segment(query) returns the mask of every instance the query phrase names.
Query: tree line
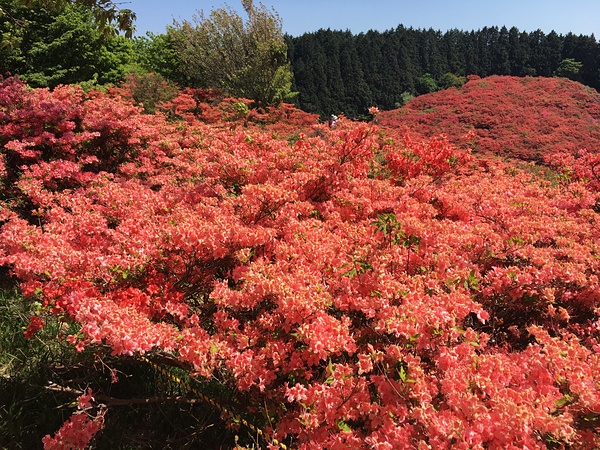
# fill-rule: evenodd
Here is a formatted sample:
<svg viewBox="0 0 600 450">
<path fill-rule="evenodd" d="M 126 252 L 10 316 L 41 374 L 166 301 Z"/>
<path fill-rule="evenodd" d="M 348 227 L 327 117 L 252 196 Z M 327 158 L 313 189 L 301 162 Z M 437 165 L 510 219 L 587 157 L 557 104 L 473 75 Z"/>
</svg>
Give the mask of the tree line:
<svg viewBox="0 0 600 450">
<path fill-rule="evenodd" d="M 287 36 L 288 52 L 294 74 L 294 89 L 300 92 L 297 102 L 302 109 L 324 115 L 341 111 L 350 116 L 365 114 L 369 106 L 376 105 L 383 110 L 400 107 L 409 97 L 461 84 L 468 75 L 488 76 L 493 75 L 534 76 L 565 76 L 595 88 L 600 89 L 600 47 L 594 36 L 576 35 L 572 33 L 560 35 L 553 31 L 547 34 L 539 30 L 531 32 L 520 31 L 515 27 L 486 27 L 476 31 L 462 31 L 455 29 L 444 32 L 428 29 L 413 29 L 400 25 L 396 28 L 382 32 L 372 30 L 365 33 L 353 34 L 348 31 L 321 30 L 296 37 Z"/>
<path fill-rule="evenodd" d="M 469 75 L 564 76 L 600 90 L 600 45 L 594 36 L 521 31 L 514 27 L 485 27 L 476 31 L 417 29 L 400 26 L 383 32 L 373 30 L 357 34 L 347 31 L 324 29 L 294 37 L 282 34 L 282 23 L 277 13 L 249 0 L 242 1 L 246 20 L 228 6 L 168 27 L 165 32 L 130 39 L 136 14 L 129 10 L 119 10 L 114 2 L 106 0 L 0 0 L 0 73 L 20 74 L 32 87 L 54 87 L 60 84 L 80 83 L 95 87 L 118 83 L 129 77 L 137 77 L 139 86 L 143 87 L 139 102 L 160 101 L 160 95 L 172 95 L 172 90 L 161 88 L 165 83 L 185 87 L 221 89 L 226 95 L 251 98 L 258 105 L 291 100 L 302 109 L 325 117 L 342 112 L 349 117 L 365 116 L 370 105 L 385 109 L 397 108 L 414 96 L 454 86 L 460 87 Z"/>
</svg>

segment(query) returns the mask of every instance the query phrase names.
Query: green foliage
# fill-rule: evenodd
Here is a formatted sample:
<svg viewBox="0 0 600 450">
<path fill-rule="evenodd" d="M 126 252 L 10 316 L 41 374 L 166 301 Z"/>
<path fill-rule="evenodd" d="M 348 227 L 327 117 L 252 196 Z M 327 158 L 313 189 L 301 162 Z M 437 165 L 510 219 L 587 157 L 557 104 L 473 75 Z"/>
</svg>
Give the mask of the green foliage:
<svg viewBox="0 0 600 450">
<path fill-rule="evenodd" d="M 572 58 L 567 58 L 562 60 L 559 66 L 555 72 L 555 76 L 562 77 L 570 79 L 574 81 L 582 81 L 581 72 L 583 67 L 583 63 L 577 61 Z"/>
<path fill-rule="evenodd" d="M 19 72 L 25 65 L 26 61 L 23 46 L 28 45 L 28 28 L 34 18 L 32 11 L 24 7 L 16 0 L 0 0 L 0 71 L 3 73 L 9 72 L 14 74 Z"/>
<path fill-rule="evenodd" d="M 412 233 L 408 235 L 401 229 L 401 225 L 394 213 L 379 214 L 377 221 L 372 223 L 378 232 L 382 233 L 385 242 L 389 245 L 393 246 L 400 245 L 406 248 L 413 250 L 417 249 L 420 244 L 421 238 Z"/>
<path fill-rule="evenodd" d="M 137 37 L 132 40 L 136 64 L 145 71 L 151 73 L 158 74 L 170 81 L 186 86 L 194 86 L 194 84 L 183 72 L 183 66 L 178 54 L 174 46 L 173 37 L 172 33 L 156 34 L 148 32 L 144 37 Z"/>
<path fill-rule="evenodd" d="M 5 14 L 12 19 L 0 23 L 0 30 L 2 37 L 0 71 L 21 75 L 33 87 L 54 87 L 60 84 L 82 83 L 103 84 L 119 82 L 131 68 L 130 64 L 133 58 L 133 49 L 131 42 L 122 37 L 105 35 L 95 22 L 93 13 L 83 7 L 67 5 L 58 12 L 41 9 L 24 8 L 18 1 L 0 0 L 0 5 Z"/>
<path fill-rule="evenodd" d="M 292 72 L 287 59 L 287 48 L 281 29 L 281 20 L 277 14 L 266 9 L 264 5 L 255 8 L 251 0 L 244 0 L 243 5 L 248 17 L 247 22 L 229 7 L 213 10 L 207 18 L 203 13 L 194 18 L 194 25 L 186 20 L 168 31 L 174 43 L 178 55 L 183 64 L 183 71 L 193 83 L 201 87 L 221 89 L 229 95 L 235 97 L 245 97 L 253 100 L 261 106 L 291 99 Z"/>
<path fill-rule="evenodd" d="M 105 432 L 95 440 L 95 449 L 191 448 L 204 447 L 209 448 L 230 447 L 234 440 L 233 432 L 229 431 L 221 420 L 219 411 L 201 402 L 187 400 L 189 393 L 178 384 L 160 375 L 151 367 L 133 360 L 108 357 L 102 348 L 92 348 L 78 354 L 63 337 L 78 332 L 80 326 L 43 312 L 40 303 L 27 301 L 15 290 L 0 290 L 0 449 L 40 449 L 42 437 L 55 433 L 74 410 L 75 398 L 90 385 L 94 386 L 96 400 L 111 407 L 105 419 Z M 31 314 L 42 312 L 46 326 L 28 340 L 23 337 Z M 201 387 L 204 393 L 218 397 L 226 394 L 207 383 Z M 252 444 L 252 438 L 245 437 L 246 444 Z"/>
<path fill-rule="evenodd" d="M 43 436 L 56 430 L 64 420 L 65 416 L 56 413 L 55 408 L 65 401 L 65 397 L 53 392 L 47 391 L 43 387 L 52 376 L 52 367 L 62 367 L 74 354 L 72 346 L 56 338 L 59 332 L 66 332 L 69 326 L 52 317 L 46 317 L 46 328 L 31 340 L 25 340 L 23 333 L 27 326 L 31 314 L 38 312 L 40 305 L 35 303 L 29 304 L 15 291 L 3 289 L 0 293 L 0 448 L 38 448 Z"/>
<path fill-rule="evenodd" d="M 441 89 L 446 89 L 452 87 L 460 88 L 467 82 L 467 78 L 463 76 L 459 76 L 449 72 L 443 74 L 440 79 L 438 84 Z"/>
<path fill-rule="evenodd" d="M 246 118 L 249 112 L 248 106 L 243 101 L 239 101 L 233 104 L 233 108 L 238 118 Z"/>
<path fill-rule="evenodd" d="M 400 99 L 400 101 L 396 102 L 394 106 L 395 108 L 399 108 L 403 106 L 413 99 L 415 97 L 412 93 L 405 91 L 401 94 Z"/>
<path fill-rule="evenodd" d="M 115 34 L 119 31 L 123 31 L 128 38 L 131 38 L 134 28 L 134 23 L 136 16 L 134 12 L 128 9 L 118 7 L 121 3 L 108 0 L 17 0 L 22 4 L 28 7 L 37 8 L 42 8 L 57 12 L 66 7 L 72 5 L 80 6 L 93 14 L 94 21 L 98 24 L 100 30 L 105 34 Z"/>
<path fill-rule="evenodd" d="M 422 95 L 434 92 L 439 90 L 437 83 L 431 74 L 426 73 L 420 77 L 417 81 L 417 92 Z"/>
</svg>

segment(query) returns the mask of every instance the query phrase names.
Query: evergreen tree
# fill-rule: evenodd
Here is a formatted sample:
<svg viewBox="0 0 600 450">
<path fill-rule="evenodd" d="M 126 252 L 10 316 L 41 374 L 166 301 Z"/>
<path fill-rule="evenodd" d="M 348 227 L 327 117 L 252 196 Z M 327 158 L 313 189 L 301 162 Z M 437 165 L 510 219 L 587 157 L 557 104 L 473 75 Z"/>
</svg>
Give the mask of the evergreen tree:
<svg viewBox="0 0 600 450">
<path fill-rule="evenodd" d="M 319 38 L 320 32 L 315 33 L 306 33 L 299 37 L 292 39 L 293 45 L 292 63 L 294 68 L 294 85 L 299 93 L 296 102 L 299 107 L 306 111 L 320 114 L 323 118 L 327 115 L 329 111 L 333 111 L 331 103 L 330 92 L 327 83 L 327 75 L 326 71 L 327 57 Z"/>
<path fill-rule="evenodd" d="M 340 52 L 343 45 L 341 31 L 333 31 L 329 28 L 326 30 L 321 30 L 317 33 L 325 56 L 325 71 L 327 78 L 327 90 L 331 93 L 327 107 L 330 109 L 326 111 L 326 115 L 333 113 L 338 114 L 344 110 L 344 106 L 343 99 L 346 94 L 344 83 L 342 77 L 342 72 L 340 64 Z"/>
<path fill-rule="evenodd" d="M 504 26 L 496 33 L 493 36 L 494 41 L 490 43 L 492 49 L 492 73 L 499 75 L 511 75 L 510 52 L 509 48 L 510 44 L 510 37 L 508 29 Z"/>
<path fill-rule="evenodd" d="M 340 63 L 341 75 L 344 88 L 344 95 L 342 99 L 341 111 L 350 116 L 366 115 L 369 107 L 373 105 L 373 101 L 369 87 L 364 78 L 363 71 L 356 47 L 356 38 L 348 31 L 341 34 Z"/>
<path fill-rule="evenodd" d="M 384 71 L 384 65 L 383 46 L 387 39 L 378 31 L 370 30 L 368 32 L 359 34 L 356 38 L 356 48 L 363 72 L 364 81 L 369 87 L 373 103 L 384 109 L 389 109 L 388 103 L 383 100 L 384 92 L 388 92 L 389 88 L 386 78 L 389 71 L 399 71 L 394 58 L 390 58 L 392 66 L 388 71 Z"/>
<path fill-rule="evenodd" d="M 429 29 L 420 33 L 419 46 L 420 68 L 422 73 L 428 73 L 434 77 L 438 77 L 448 71 L 440 50 L 441 33 L 430 28 Z"/>
<path fill-rule="evenodd" d="M 557 68 L 562 58 L 562 43 L 560 38 L 557 33 L 553 31 L 546 35 L 539 29 L 529 34 L 531 65 L 535 70 L 535 75 L 540 76 L 548 77 L 552 76 L 554 72 Z"/>
<path fill-rule="evenodd" d="M 412 94 L 416 93 L 416 85 L 417 79 L 421 73 L 420 71 L 419 56 L 417 48 L 418 32 L 412 28 L 406 28 L 402 26 L 398 26 L 390 37 L 392 42 L 397 42 L 397 65 L 399 69 L 397 74 L 389 73 L 388 77 L 390 85 L 394 87 L 392 93 L 394 102 L 391 107 L 395 107 L 397 103 L 403 104 L 406 97 L 406 93 Z"/>
<path fill-rule="evenodd" d="M 443 35 L 441 44 L 446 60 L 447 68 L 450 73 L 466 75 L 466 50 L 464 46 L 464 33 L 456 29 L 450 29 Z"/>
<path fill-rule="evenodd" d="M 478 55 L 477 74 L 483 77 L 485 77 L 493 74 L 493 57 L 492 53 L 493 45 L 497 40 L 498 31 L 496 27 L 485 27 L 476 33 L 477 39 L 477 53 Z"/>
<path fill-rule="evenodd" d="M 527 37 L 527 33 L 522 33 L 515 27 L 511 27 L 509 31 L 508 40 L 508 54 L 510 70 L 509 73 L 515 76 L 525 76 L 528 71 L 528 58 L 529 60 Z"/>
<path fill-rule="evenodd" d="M 547 35 L 546 40 L 544 59 L 545 63 L 544 68 L 544 76 L 552 76 L 557 69 L 562 59 L 562 45 L 563 45 L 561 37 L 554 31 L 552 31 Z"/>
</svg>

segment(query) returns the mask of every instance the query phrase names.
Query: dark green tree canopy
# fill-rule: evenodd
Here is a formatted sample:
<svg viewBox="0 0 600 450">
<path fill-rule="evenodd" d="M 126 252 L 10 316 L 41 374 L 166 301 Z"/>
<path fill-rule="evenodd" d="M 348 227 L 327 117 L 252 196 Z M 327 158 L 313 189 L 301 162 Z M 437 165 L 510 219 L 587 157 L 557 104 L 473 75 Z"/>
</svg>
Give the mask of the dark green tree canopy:
<svg viewBox="0 0 600 450">
<path fill-rule="evenodd" d="M 94 14 L 88 7 L 68 4 L 56 10 L 37 7 L 25 7 L 20 0 L 0 0 L 0 7 L 4 13 L 4 20 L 0 20 L 0 73 L 8 73 L 20 75 L 33 87 L 53 87 L 59 84 L 81 83 L 102 84 L 120 82 L 129 71 L 134 60 L 132 42 L 124 37 L 105 33 L 97 24 Z"/>
<path fill-rule="evenodd" d="M 391 109 L 403 104 L 411 95 L 431 92 L 439 88 L 460 87 L 469 75 L 487 76 L 494 75 L 537 76 L 562 76 L 574 79 L 600 90 L 600 46 L 594 36 L 560 35 L 555 32 L 545 33 L 540 30 L 522 32 L 514 27 L 487 27 L 474 31 L 449 30 L 444 33 L 430 29 L 414 29 L 401 26 L 382 32 L 373 30 L 355 35 L 345 31 L 320 30 L 287 39 L 294 76 L 294 89 L 300 92 L 297 103 L 300 108 L 325 117 L 340 110 L 352 117 L 360 117 L 367 113 L 368 102 L 382 109 Z"/>
<path fill-rule="evenodd" d="M 121 2 L 116 2 L 109 0 L 19 0 L 20 3 L 31 8 L 41 7 L 56 12 L 61 10 L 68 5 L 74 5 L 83 7 L 92 12 L 94 18 L 104 32 L 117 31 L 123 31 L 127 37 L 131 37 L 134 30 L 135 13 L 129 9 L 120 7 Z"/>
</svg>

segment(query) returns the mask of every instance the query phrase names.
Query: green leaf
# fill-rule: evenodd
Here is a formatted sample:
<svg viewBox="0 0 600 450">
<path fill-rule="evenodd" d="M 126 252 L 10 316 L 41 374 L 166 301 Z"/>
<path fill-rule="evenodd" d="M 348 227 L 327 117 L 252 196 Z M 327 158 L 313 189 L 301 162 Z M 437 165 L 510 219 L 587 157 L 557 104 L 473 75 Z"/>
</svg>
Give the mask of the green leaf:
<svg viewBox="0 0 600 450">
<path fill-rule="evenodd" d="M 350 426 L 342 419 L 339 419 L 337 423 L 338 428 L 343 432 L 351 432 L 352 430 Z"/>
<path fill-rule="evenodd" d="M 399 369 L 397 370 L 400 380 L 404 383 L 414 383 L 417 381 L 409 378 L 407 373 L 403 365 L 400 365 Z"/>
<path fill-rule="evenodd" d="M 564 396 L 556 401 L 555 405 L 557 409 L 560 409 L 570 404 L 574 401 L 574 399 L 571 395 L 567 394 L 564 394 Z"/>
</svg>

